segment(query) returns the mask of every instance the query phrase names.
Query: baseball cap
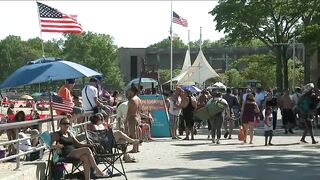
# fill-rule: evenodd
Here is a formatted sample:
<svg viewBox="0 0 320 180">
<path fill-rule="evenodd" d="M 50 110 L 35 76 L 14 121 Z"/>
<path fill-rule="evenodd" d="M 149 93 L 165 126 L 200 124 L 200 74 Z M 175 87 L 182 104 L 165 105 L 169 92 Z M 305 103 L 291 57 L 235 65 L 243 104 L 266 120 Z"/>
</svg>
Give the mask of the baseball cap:
<svg viewBox="0 0 320 180">
<path fill-rule="evenodd" d="M 89 81 L 90 82 L 98 82 L 98 79 L 95 77 L 91 77 Z"/>
<path fill-rule="evenodd" d="M 98 81 L 102 81 L 103 79 L 102 75 L 98 75 L 94 76 Z"/>
<path fill-rule="evenodd" d="M 66 82 L 68 84 L 74 84 L 75 83 L 75 79 L 67 79 Z"/>
</svg>

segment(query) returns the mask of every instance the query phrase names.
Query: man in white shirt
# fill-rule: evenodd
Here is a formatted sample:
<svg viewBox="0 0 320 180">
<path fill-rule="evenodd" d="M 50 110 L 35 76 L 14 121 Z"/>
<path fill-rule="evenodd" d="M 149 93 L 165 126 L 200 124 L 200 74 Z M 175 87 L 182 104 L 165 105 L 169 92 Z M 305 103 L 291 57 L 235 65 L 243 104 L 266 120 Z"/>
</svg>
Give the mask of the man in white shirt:
<svg viewBox="0 0 320 180">
<path fill-rule="evenodd" d="M 177 130 L 179 118 L 179 116 L 181 112 L 181 108 L 178 106 L 181 102 L 180 93 L 181 91 L 182 90 L 177 87 L 175 92 L 171 91 L 170 93 L 169 102 L 169 120 L 171 133 L 172 139 L 176 139 L 180 137 L 177 136 Z"/>
<path fill-rule="evenodd" d="M 245 102 L 246 100 L 247 95 L 253 91 L 249 88 L 248 88 L 244 94 L 242 96 L 242 103 L 241 104 Z"/>
<path fill-rule="evenodd" d="M 258 87 L 256 91 L 255 99 L 258 106 L 260 110 L 259 117 L 261 122 L 262 120 L 263 122 L 264 117 L 262 113 L 263 109 L 263 107 L 262 106 L 266 96 L 266 94 L 264 90 L 262 88 Z"/>
<path fill-rule="evenodd" d="M 96 87 L 98 81 L 97 78 L 93 77 L 89 80 L 89 84 L 84 87 L 82 91 L 82 99 L 83 103 L 82 105 L 84 110 L 87 111 L 93 111 L 95 107 L 103 107 L 103 104 L 101 100 L 99 100 L 98 95 L 98 91 Z"/>
</svg>

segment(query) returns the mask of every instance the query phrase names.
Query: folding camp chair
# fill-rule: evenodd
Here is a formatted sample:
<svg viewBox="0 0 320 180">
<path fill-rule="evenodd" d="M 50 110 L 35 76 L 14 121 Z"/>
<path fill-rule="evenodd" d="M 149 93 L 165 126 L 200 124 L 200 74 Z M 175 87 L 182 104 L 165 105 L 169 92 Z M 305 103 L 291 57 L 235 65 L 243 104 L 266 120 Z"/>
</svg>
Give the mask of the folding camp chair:
<svg viewBox="0 0 320 180">
<path fill-rule="evenodd" d="M 69 178 L 78 171 L 79 172 L 83 172 L 79 169 L 82 164 L 79 159 L 74 158 L 70 158 L 62 157 L 61 155 L 61 151 L 57 150 L 55 150 L 52 148 L 52 144 L 51 133 L 47 131 L 45 131 L 39 135 L 39 137 L 41 141 L 50 151 L 48 159 L 48 164 L 45 173 L 45 179 L 48 179 L 49 176 L 51 180 L 53 174 L 57 174 L 57 173 L 52 171 L 53 169 L 52 165 L 53 166 L 60 165 L 59 167 L 63 167 L 62 168 L 63 177 L 60 178 L 67 179 L 69 176 Z M 64 165 L 64 163 L 70 163 L 72 164 L 72 168 L 70 172 L 68 172 Z"/>
<path fill-rule="evenodd" d="M 103 164 L 106 166 L 105 167 L 103 171 L 107 170 L 112 172 L 110 172 L 110 177 L 120 175 L 124 176 L 126 180 L 127 180 L 127 178 L 125 170 L 123 164 L 122 158 L 126 151 L 128 144 L 117 144 L 114 137 L 112 129 L 107 129 L 105 130 L 93 131 L 87 130 L 86 132 L 86 136 L 89 144 L 90 143 L 96 143 L 100 145 L 93 148 L 93 150 L 94 156 L 98 164 Z M 119 160 L 121 166 L 121 170 L 120 170 L 116 167 L 115 166 L 115 162 L 117 161 Z M 113 174 L 114 170 L 118 172 L 117 174 Z"/>
</svg>

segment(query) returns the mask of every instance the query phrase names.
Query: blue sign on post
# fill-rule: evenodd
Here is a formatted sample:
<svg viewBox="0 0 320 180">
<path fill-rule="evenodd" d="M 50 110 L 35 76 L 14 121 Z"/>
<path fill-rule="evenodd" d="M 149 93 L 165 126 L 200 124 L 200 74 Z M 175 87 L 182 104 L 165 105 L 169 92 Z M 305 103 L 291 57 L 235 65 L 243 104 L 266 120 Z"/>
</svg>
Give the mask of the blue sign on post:
<svg viewBox="0 0 320 180">
<path fill-rule="evenodd" d="M 151 133 L 152 137 L 170 137 L 169 120 L 168 114 L 165 106 L 164 97 L 161 95 L 141 95 L 139 96 L 142 101 L 142 107 L 143 111 L 147 111 L 150 110 L 154 121 L 153 122 L 151 126 Z"/>
</svg>

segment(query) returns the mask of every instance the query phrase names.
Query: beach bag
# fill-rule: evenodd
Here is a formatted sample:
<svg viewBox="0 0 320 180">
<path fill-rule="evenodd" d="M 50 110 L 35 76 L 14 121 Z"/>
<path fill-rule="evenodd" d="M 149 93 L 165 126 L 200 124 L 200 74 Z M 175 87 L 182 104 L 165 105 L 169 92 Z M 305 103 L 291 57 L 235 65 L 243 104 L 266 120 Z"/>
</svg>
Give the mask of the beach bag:
<svg viewBox="0 0 320 180">
<path fill-rule="evenodd" d="M 221 98 L 220 100 L 214 100 L 209 104 L 199 109 L 194 112 L 194 116 L 199 119 L 203 121 L 210 119 L 216 115 L 223 112 L 224 110 L 224 105 L 222 101 L 221 102 Z"/>
<path fill-rule="evenodd" d="M 238 136 L 238 140 L 240 141 L 244 141 L 245 139 L 245 135 L 243 126 L 240 126 Z"/>
</svg>

